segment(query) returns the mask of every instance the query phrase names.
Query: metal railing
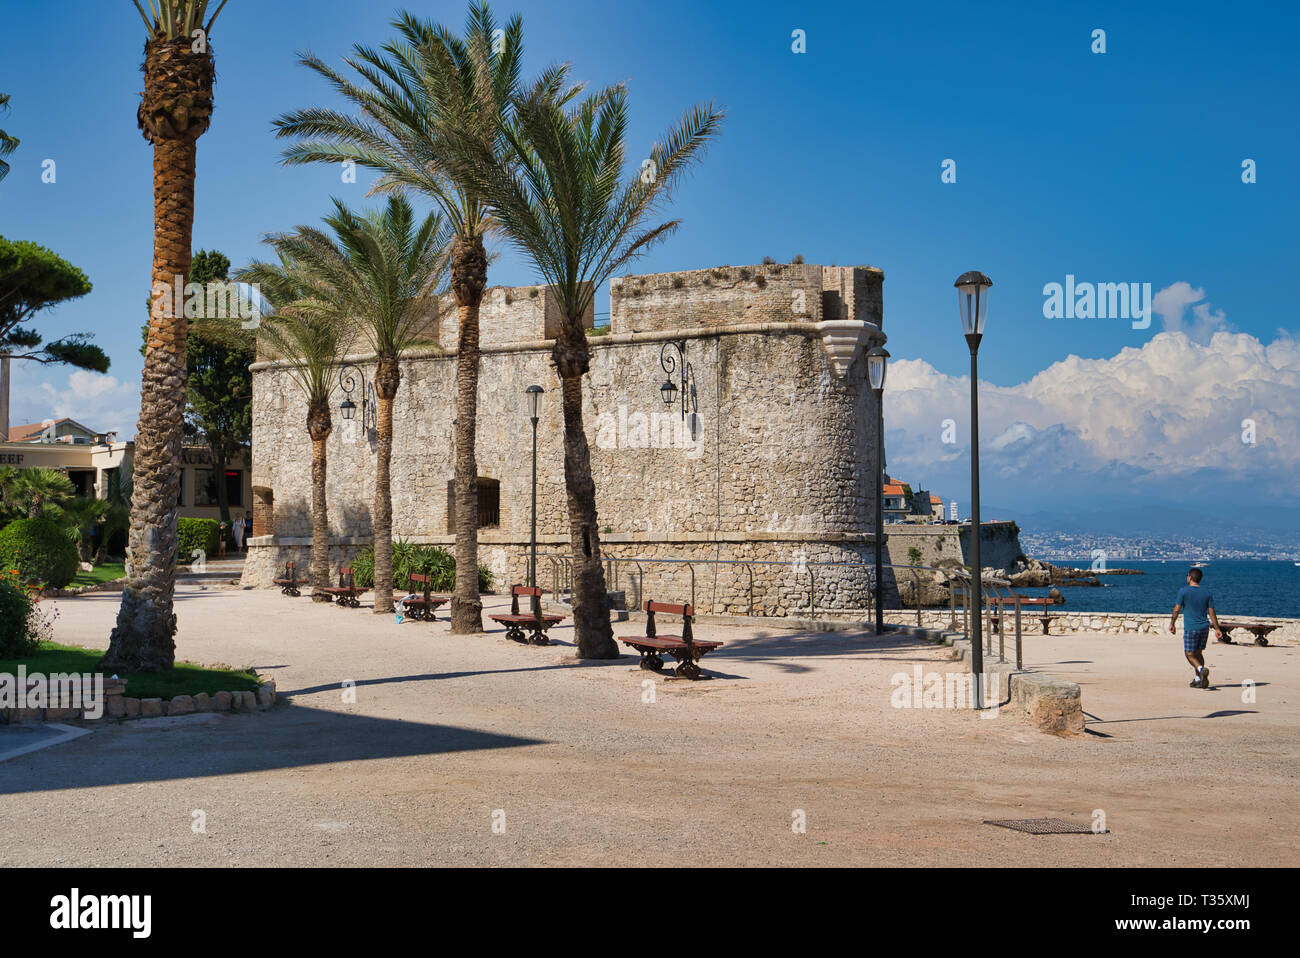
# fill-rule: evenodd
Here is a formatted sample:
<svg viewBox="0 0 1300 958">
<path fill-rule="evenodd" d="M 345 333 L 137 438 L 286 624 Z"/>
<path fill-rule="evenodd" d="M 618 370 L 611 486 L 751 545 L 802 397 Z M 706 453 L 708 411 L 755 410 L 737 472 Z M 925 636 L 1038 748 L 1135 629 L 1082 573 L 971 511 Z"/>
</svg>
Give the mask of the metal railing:
<svg viewBox="0 0 1300 958">
<path fill-rule="evenodd" d="M 604 566 L 607 589 L 622 592 L 623 567 L 632 566 L 637 571 L 628 577 L 636 588 L 636 606 L 642 604 L 646 565 L 685 566 L 690 578 L 691 604 L 698 606 L 696 566 L 743 568 L 746 575 L 747 615 L 755 615 L 754 566 L 788 567 L 799 577 L 808 576 L 808 605 L 794 610 L 816 616 L 818 611 L 816 603 L 818 570 L 835 567 L 860 569 L 865 579 L 866 612 L 874 612 L 874 563 L 866 560 L 844 561 L 800 560 L 791 561 L 740 559 L 617 557 L 604 556 L 601 560 Z M 553 594 L 571 596 L 573 579 L 572 556 L 561 553 L 539 553 L 537 558 L 548 562 Z M 896 573 L 910 571 L 913 575 L 914 589 L 919 601 L 919 573 L 927 571 L 953 573 L 953 569 L 915 565 L 898 566 L 884 563 L 883 568 L 893 569 Z M 917 620 L 920 625 L 922 608 L 917 601 Z"/>
<path fill-rule="evenodd" d="M 1014 619 L 1014 663 L 1017 670 L 1023 670 L 1022 596 L 1011 590 L 1009 581 L 995 578 L 981 578 L 981 613 L 983 617 L 982 642 L 984 651 L 991 655 L 996 654 L 1001 662 L 1008 663 L 1005 645 L 1007 608 L 1012 606 Z M 958 591 L 961 595 L 963 619 L 962 634 L 969 641 L 973 585 L 971 573 L 964 569 L 950 571 L 950 631 L 956 631 L 956 606 Z M 992 647 L 995 633 L 997 637 L 997 648 Z"/>
<path fill-rule="evenodd" d="M 698 607 L 696 566 L 716 567 L 733 566 L 744 568 L 747 576 L 747 616 L 754 616 L 754 566 L 782 566 L 791 568 L 797 576 L 808 575 L 808 607 L 792 611 L 816 616 L 817 568 L 849 567 L 860 569 L 866 581 L 867 613 L 874 613 L 874 562 L 801 560 L 795 561 L 682 558 L 602 557 L 607 589 L 622 592 L 622 567 L 635 567 L 636 573 L 628 575 L 637 592 L 633 609 L 641 609 L 644 599 L 645 567 L 656 564 L 686 567 L 690 577 L 691 605 Z M 1015 669 L 1023 670 L 1022 596 L 1012 591 L 1008 580 L 982 577 L 979 613 L 983 618 L 982 638 L 985 652 L 1008 664 L 1006 642 L 1008 613 L 1013 615 Z M 917 627 L 921 627 L 923 610 L 920 600 L 920 572 L 942 572 L 948 575 L 949 601 L 949 631 L 957 631 L 957 606 L 962 606 L 962 634 L 969 641 L 973 603 L 972 575 L 964 568 L 884 564 L 883 568 L 894 569 L 896 583 L 904 572 L 912 572 Z M 559 553 L 538 553 L 537 560 L 548 562 L 553 596 L 573 597 L 573 560 L 571 555 Z"/>
</svg>

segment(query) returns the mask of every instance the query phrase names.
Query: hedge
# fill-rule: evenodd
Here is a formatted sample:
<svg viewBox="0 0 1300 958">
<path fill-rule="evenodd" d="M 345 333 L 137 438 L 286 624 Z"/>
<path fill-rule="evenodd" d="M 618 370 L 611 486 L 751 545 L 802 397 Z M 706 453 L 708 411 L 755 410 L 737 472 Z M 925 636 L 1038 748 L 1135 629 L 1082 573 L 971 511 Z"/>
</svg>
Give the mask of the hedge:
<svg viewBox="0 0 1300 958">
<path fill-rule="evenodd" d="M 19 578 L 25 583 L 40 584 L 47 588 L 63 588 L 76 576 L 79 568 L 79 560 L 76 545 L 63 526 L 49 518 L 17 519 L 0 530 L 0 572 L 8 574 L 10 570 L 17 570 Z"/>
<path fill-rule="evenodd" d="M 32 628 L 33 602 L 28 592 L 17 583 L 15 577 L 6 573 L 0 575 L 0 658 L 14 658 L 29 655 L 36 651 L 40 641 Z"/>
<path fill-rule="evenodd" d="M 432 577 L 430 589 L 435 592 L 450 592 L 454 590 L 456 561 L 453 554 L 440 546 L 424 546 L 398 539 L 393 546 L 394 587 L 398 589 L 411 588 L 408 576 L 412 573 L 426 574 Z M 353 558 L 352 565 L 355 586 L 361 588 L 372 588 L 374 584 L 374 548 L 370 546 Z M 487 566 L 479 565 L 479 592 L 490 595 L 494 587 L 493 575 Z M 331 569 L 331 576 L 337 570 Z"/>
<path fill-rule="evenodd" d="M 204 556 L 215 558 L 218 554 L 218 548 L 220 536 L 220 525 L 218 520 L 182 517 L 178 521 L 178 547 L 177 562 L 182 565 L 193 563 L 195 550 L 201 550 Z"/>
</svg>

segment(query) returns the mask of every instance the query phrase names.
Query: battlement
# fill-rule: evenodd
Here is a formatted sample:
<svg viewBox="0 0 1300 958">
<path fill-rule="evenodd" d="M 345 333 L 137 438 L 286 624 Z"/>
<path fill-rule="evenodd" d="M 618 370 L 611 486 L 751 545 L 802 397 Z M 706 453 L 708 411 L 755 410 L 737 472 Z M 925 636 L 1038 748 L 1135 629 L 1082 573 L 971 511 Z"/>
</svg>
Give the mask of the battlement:
<svg viewBox="0 0 1300 958">
<path fill-rule="evenodd" d="M 856 320 L 880 327 L 883 313 L 883 271 L 872 266 L 827 266 L 791 263 L 712 267 L 705 269 L 617 277 L 610 280 L 610 332 L 616 334 L 676 330 L 701 330 L 761 323 L 820 323 L 830 321 Z M 485 346 L 555 339 L 563 321 L 558 302 L 548 286 L 489 287 L 480 305 L 480 343 Z M 448 351 L 457 349 L 459 318 L 453 294 L 443 294 L 418 338 Z M 589 305 L 582 324 L 590 330 L 594 324 L 594 302 Z M 259 360 L 272 358 L 259 348 Z"/>
<path fill-rule="evenodd" d="M 480 343 L 486 345 L 553 339 L 558 335 L 562 319 L 558 302 L 552 290 L 544 286 L 496 287 L 487 289 L 480 306 Z M 437 319 L 431 325 L 436 324 L 436 341 L 441 348 L 454 352 L 458 344 L 459 319 L 454 295 L 449 293 L 439 298 Z M 591 329 L 594 322 L 594 302 L 589 305 L 583 320 L 584 327 Z"/>
<path fill-rule="evenodd" d="M 611 332 L 615 334 L 677 329 L 710 328 L 769 322 L 796 322 L 817 323 L 829 320 L 857 319 L 877 326 L 881 324 L 883 272 L 871 266 L 827 267 L 813 264 L 765 264 L 746 266 L 721 266 L 707 269 L 627 276 L 610 280 Z"/>
</svg>

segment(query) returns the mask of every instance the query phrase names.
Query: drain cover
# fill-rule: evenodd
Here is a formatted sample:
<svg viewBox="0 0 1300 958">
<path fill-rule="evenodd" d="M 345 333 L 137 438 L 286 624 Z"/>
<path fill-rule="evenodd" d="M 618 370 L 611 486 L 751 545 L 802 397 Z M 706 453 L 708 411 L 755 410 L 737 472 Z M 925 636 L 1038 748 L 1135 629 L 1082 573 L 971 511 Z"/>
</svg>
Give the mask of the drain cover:
<svg viewBox="0 0 1300 958">
<path fill-rule="evenodd" d="M 1032 834 L 1093 834 L 1093 828 L 1088 824 L 1083 824 L 1055 818 L 1041 818 L 1039 819 L 1007 820 L 984 820 L 984 824 L 988 824 Z M 1104 830 L 1098 834 L 1109 832 Z"/>
</svg>

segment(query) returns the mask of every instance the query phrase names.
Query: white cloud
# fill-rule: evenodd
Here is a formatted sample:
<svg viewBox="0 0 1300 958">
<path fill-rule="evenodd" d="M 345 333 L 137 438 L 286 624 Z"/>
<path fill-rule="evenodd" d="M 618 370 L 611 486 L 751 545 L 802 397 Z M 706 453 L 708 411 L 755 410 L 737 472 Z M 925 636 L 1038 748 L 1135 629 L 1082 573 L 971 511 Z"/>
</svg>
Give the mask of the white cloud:
<svg viewBox="0 0 1300 958">
<path fill-rule="evenodd" d="M 1184 332 L 1193 342 L 1207 344 L 1215 332 L 1233 330 L 1223 312 L 1213 310 L 1209 303 L 1205 301 L 1204 289 L 1195 289 L 1186 281 L 1178 281 L 1157 292 L 1153 298 L 1152 310 L 1161 316 L 1165 330 L 1171 332 Z M 1190 306 L 1192 315 L 1185 316 Z"/>
<path fill-rule="evenodd" d="M 139 384 L 134 382 L 124 383 L 113 376 L 64 367 L 45 367 L 29 362 L 11 363 L 12 380 L 10 425 L 70 417 L 99 432 L 117 431 L 121 439 L 133 438 L 139 416 Z"/>
<path fill-rule="evenodd" d="M 1075 495 L 1093 502 L 1110 492 L 1122 497 L 1137 492 L 1183 502 L 1201 494 L 1220 504 L 1231 495 L 1235 507 L 1266 507 L 1276 497 L 1294 498 L 1295 475 L 1300 474 L 1300 342 L 1285 332 L 1267 346 L 1254 336 L 1218 329 L 1199 342 L 1185 330 L 1159 333 L 1139 348 L 1126 348 L 1109 359 L 1084 359 L 1073 355 L 1051 365 L 1027 382 L 1008 387 L 980 383 L 981 473 L 986 482 L 981 498 L 1006 504 L 1061 505 Z M 891 474 L 905 476 L 948 498 L 969 499 L 969 378 L 944 376 L 923 360 L 893 361 L 886 395 L 887 457 Z M 1182 282 L 1159 292 L 1165 308 L 1181 323 L 1186 306 L 1203 300 L 1203 293 Z M 942 443 L 943 420 L 956 420 L 958 443 Z M 1242 443 L 1244 420 L 1254 421 L 1255 444 Z M 1204 316 L 1223 318 L 1203 302 Z"/>
</svg>

